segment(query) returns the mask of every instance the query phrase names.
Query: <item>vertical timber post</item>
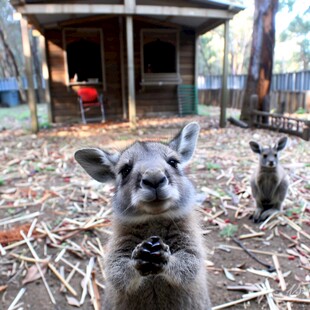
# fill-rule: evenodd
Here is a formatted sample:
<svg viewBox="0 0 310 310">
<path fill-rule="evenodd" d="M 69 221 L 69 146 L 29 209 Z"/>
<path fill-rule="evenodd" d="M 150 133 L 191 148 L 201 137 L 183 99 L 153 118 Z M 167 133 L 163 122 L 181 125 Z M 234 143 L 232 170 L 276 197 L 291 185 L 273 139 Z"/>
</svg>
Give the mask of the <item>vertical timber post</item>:
<svg viewBox="0 0 310 310">
<path fill-rule="evenodd" d="M 121 87 L 122 101 L 123 115 L 123 119 L 126 119 L 127 117 L 127 108 L 125 83 L 126 83 L 125 75 L 124 52 L 124 33 L 123 28 L 124 30 L 123 16 L 120 16 L 119 19 L 119 23 L 120 31 L 119 36 L 120 34 L 120 57 L 121 77 Z"/>
<path fill-rule="evenodd" d="M 198 66 L 199 66 L 198 62 L 199 44 L 199 36 L 197 32 L 195 35 L 195 71 L 194 82 L 195 106 L 195 114 L 198 114 L 199 94 L 198 89 L 198 81 L 199 73 Z"/>
<path fill-rule="evenodd" d="M 221 106 L 220 113 L 220 127 L 223 128 L 226 126 L 226 110 L 228 103 L 228 89 L 227 85 L 228 71 L 228 56 L 229 36 L 229 20 L 226 20 L 224 26 L 224 50 L 223 65 L 222 86 Z"/>
<path fill-rule="evenodd" d="M 42 75 L 44 80 L 45 86 L 45 100 L 47 104 L 48 114 L 48 118 L 49 124 L 53 122 L 52 114 L 51 99 L 50 91 L 49 76 L 49 72 L 47 64 L 46 49 L 46 41 L 44 36 L 40 34 L 39 39 L 39 44 L 41 53 L 42 67 Z"/>
<path fill-rule="evenodd" d="M 133 19 L 132 15 L 128 15 L 130 16 L 126 16 L 126 27 L 127 47 L 127 51 L 128 73 L 128 93 L 129 115 L 129 120 L 133 128 L 137 127 L 136 126 L 136 111 L 135 88 L 135 83 L 134 60 L 134 55 L 133 32 Z M 133 11 L 135 7 L 135 0 L 125 0 L 125 4 L 129 9 Z"/>
<path fill-rule="evenodd" d="M 21 25 L 22 40 L 23 50 L 25 61 L 26 74 L 28 86 L 28 102 L 30 111 L 31 119 L 31 131 L 36 134 L 39 130 L 39 127 L 37 113 L 37 106 L 36 104 L 35 93 L 33 76 L 32 61 L 32 57 L 30 45 L 30 39 L 28 29 L 28 23 L 27 19 L 23 16 L 20 21 Z"/>
</svg>

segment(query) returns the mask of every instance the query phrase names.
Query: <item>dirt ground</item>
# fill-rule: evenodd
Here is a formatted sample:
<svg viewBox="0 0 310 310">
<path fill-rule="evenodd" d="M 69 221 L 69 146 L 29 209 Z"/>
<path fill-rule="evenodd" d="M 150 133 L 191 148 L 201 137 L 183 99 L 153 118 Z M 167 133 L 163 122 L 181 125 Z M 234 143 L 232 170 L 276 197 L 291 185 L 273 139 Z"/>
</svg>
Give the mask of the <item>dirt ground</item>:
<svg viewBox="0 0 310 310">
<path fill-rule="evenodd" d="M 138 130 L 131 130 L 126 123 L 113 123 L 56 127 L 42 131 L 37 135 L 26 134 L 24 130 L 1 130 L 0 135 L 0 242 L 2 246 L 0 260 L 0 309 L 8 309 L 22 288 L 27 288 L 13 309 L 72 309 L 83 299 L 82 276 L 79 272 L 87 273 L 87 266 L 91 266 L 92 257 L 96 257 L 92 275 L 92 288 L 86 295 L 84 303 L 79 305 L 79 309 L 92 309 L 97 290 L 102 297 L 104 280 L 99 257 L 104 255 L 106 242 L 111 234 L 110 227 L 111 211 L 109 203 L 113 193 L 113 187 L 92 181 L 73 159 L 74 152 L 81 147 L 98 147 L 112 149 L 122 149 L 137 139 L 144 140 L 151 139 L 167 141 L 185 124 L 192 120 L 198 121 L 201 126 L 198 148 L 190 165 L 186 170 L 197 191 L 197 209 L 200 214 L 206 246 L 209 254 L 206 264 L 209 274 L 210 297 L 214 306 L 241 299 L 244 294 L 257 290 L 263 292 L 261 297 L 233 305 L 231 309 L 271 309 L 272 300 L 277 305 L 275 309 L 310 309 L 305 300 L 310 300 L 310 168 L 310 143 L 291 136 L 289 145 L 282 155 L 281 160 L 290 177 L 290 185 L 283 212 L 266 223 L 255 224 L 248 219 L 254 208 L 249 185 L 249 178 L 257 163 L 257 158 L 251 151 L 248 144 L 250 140 L 260 141 L 264 144 L 273 143 L 284 134 L 262 130 L 245 130 L 228 124 L 227 128 L 221 130 L 217 125 L 217 117 L 194 117 L 140 120 Z M 20 230 L 28 232 L 30 223 L 34 223 L 31 245 L 40 259 L 49 259 L 50 265 L 45 261 L 40 265 L 55 302 L 53 303 L 33 261 L 33 252 L 24 244 L 9 248 L 21 239 Z M 254 254 L 264 263 L 274 266 L 276 260 L 279 264 L 281 271 L 269 273 L 266 267 L 255 261 L 233 241 L 233 236 L 241 240 L 245 248 L 261 252 Z M 73 269 L 71 265 L 76 265 L 78 270 L 72 276 L 70 284 L 76 293 L 75 297 L 67 290 L 60 290 L 62 283 L 52 270 L 53 265 L 66 279 Z M 270 293 L 264 294 L 268 285 L 274 290 Z M 260 233 L 255 238 L 253 233 Z"/>
</svg>

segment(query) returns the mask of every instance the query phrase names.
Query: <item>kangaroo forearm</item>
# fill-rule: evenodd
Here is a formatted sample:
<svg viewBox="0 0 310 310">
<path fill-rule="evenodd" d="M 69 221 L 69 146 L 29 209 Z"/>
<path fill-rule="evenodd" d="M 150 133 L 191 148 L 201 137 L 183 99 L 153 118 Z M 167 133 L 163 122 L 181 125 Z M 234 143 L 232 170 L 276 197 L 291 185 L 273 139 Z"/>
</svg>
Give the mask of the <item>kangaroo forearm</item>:
<svg viewBox="0 0 310 310">
<path fill-rule="evenodd" d="M 179 286 L 186 285 L 191 282 L 195 279 L 199 271 L 200 267 L 203 263 L 202 259 L 194 256 L 194 255 L 186 253 L 179 253 L 171 255 L 171 256 L 167 265 L 163 273 L 163 275 L 170 284 Z"/>
<path fill-rule="evenodd" d="M 116 289 L 125 293 L 136 290 L 140 285 L 142 280 L 140 275 L 134 267 L 133 259 L 129 258 L 125 258 L 115 257 L 116 258 L 106 263 L 107 269 L 107 273 L 106 275 L 108 280 L 112 285 Z"/>
</svg>

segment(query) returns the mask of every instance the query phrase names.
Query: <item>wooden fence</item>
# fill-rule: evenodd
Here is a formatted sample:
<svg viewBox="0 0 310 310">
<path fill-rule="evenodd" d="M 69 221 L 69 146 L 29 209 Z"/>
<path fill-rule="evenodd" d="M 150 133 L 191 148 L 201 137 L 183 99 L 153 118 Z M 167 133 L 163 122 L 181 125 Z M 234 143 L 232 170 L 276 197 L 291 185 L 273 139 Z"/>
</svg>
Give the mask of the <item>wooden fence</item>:
<svg viewBox="0 0 310 310">
<path fill-rule="evenodd" d="M 291 117 L 284 116 L 280 114 L 274 113 L 264 112 L 257 110 L 258 99 L 258 95 L 251 95 L 251 120 L 250 125 L 251 127 L 264 128 L 275 131 L 287 133 L 293 135 L 298 136 L 307 141 L 310 141 L 310 121 Z"/>
<path fill-rule="evenodd" d="M 275 74 L 272 79 L 270 96 L 271 108 L 270 106 L 271 111 L 275 111 L 284 113 L 292 113 L 301 108 L 310 112 L 310 71 L 299 72 L 282 74 Z M 200 104 L 219 106 L 221 101 L 221 97 L 222 75 L 199 77 L 199 81 L 198 85 L 199 89 L 198 95 Z M 239 109 L 241 109 L 244 95 L 244 90 L 246 82 L 246 75 L 230 75 L 228 78 L 229 100 L 228 107 Z"/>
</svg>

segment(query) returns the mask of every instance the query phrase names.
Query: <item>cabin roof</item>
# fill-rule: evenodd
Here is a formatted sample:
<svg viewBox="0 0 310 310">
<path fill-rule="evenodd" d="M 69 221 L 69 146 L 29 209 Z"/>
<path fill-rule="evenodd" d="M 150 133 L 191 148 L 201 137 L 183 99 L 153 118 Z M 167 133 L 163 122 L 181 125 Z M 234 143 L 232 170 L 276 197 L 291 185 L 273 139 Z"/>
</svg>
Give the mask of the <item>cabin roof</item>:
<svg viewBox="0 0 310 310">
<path fill-rule="evenodd" d="M 98 0 L 90 0 L 86 1 L 78 0 L 57 1 L 45 0 L 10 0 L 17 11 L 28 16 L 30 21 L 36 29 L 46 29 L 60 26 L 68 21 L 83 19 L 90 17 L 106 15 L 118 16 L 121 15 L 130 15 L 147 17 L 156 21 L 179 26 L 185 26 L 194 29 L 199 33 L 203 33 L 217 26 L 226 20 L 231 18 L 245 7 L 236 1 L 214 0 L 177 0 L 172 2 L 171 0 L 138 0 L 134 1 L 118 0 L 108 0 L 104 1 Z M 127 4 L 134 2 L 133 7 Z"/>
</svg>

